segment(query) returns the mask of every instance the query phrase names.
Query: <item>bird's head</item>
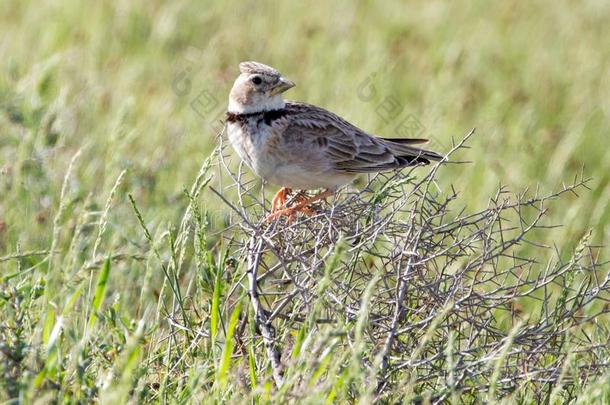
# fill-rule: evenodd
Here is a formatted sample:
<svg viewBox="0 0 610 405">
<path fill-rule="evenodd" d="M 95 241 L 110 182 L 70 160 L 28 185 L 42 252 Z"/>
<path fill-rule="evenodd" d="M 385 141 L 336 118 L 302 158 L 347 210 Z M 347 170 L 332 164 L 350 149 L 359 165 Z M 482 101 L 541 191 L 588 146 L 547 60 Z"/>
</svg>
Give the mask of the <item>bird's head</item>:
<svg viewBox="0 0 610 405">
<path fill-rule="evenodd" d="M 274 110 L 283 108 L 285 104 L 282 95 L 283 92 L 295 86 L 293 82 L 283 77 L 276 69 L 258 62 L 249 61 L 240 63 L 239 67 L 241 73 L 235 81 L 230 93 L 228 111 L 234 113 L 248 113 Z"/>
</svg>

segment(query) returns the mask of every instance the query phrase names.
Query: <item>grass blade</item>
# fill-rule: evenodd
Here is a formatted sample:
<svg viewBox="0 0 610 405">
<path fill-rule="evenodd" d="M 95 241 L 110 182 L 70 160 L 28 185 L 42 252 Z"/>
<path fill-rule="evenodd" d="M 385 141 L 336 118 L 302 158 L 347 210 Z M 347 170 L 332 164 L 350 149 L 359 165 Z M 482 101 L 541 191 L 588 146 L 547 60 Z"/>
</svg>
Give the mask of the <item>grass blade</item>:
<svg viewBox="0 0 610 405">
<path fill-rule="evenodd" d="M 91 304 L 92 310 L 89 317 L 88 324 L 89 329 L 93 326 L 104 299 L 111 266 L 110 261 L 110 256 L 104 262 L 101 271 L 99 275 L 94 294 Z"/>
<path fill-rule="evenodd" d="M 227 331 L 225 342 L 223 349 L 219 371 L 218 375 L 218 379 L 220 386 L 224 388 L 226 385 L 226 378 L 231 362 L 231 358 L 233 350 L 234 343 L 233 339 L 233 335 L 240 316 L 241 312 L 242 301 L 240 299 L 237 304 L 231 315 Z"/>
</svg>

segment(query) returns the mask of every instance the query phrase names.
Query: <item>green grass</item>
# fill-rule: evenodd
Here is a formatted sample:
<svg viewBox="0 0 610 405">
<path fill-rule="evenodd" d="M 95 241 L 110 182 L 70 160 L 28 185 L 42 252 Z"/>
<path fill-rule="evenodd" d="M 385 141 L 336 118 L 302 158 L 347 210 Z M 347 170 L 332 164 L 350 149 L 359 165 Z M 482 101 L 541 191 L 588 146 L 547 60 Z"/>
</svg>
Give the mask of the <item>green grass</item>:
<svg viewBox="0 0 610 405">
<path fill-rule="evenodd" d="M 393 136 L 405 118 L 417 123 L 411 134 L 432 139 L 431 147 L 442 152 L 474 126 L 478 133 L 458 158 L 472 162 L 442 171 L 440 188 L 459 190 L 459 205 L 469 210 L 485 207 L 500 183 L 517 192 L 527 187 L 555 191 L 582 171 L 592 177 L 589 190 L 554 202 L 547 220 L 564 226 L 537 237 L 568 255 L 590 229 L 594 244 L 607 245 L 610 238 L 610 75 L 610 6 L 606 1 L 570 2 L 380 2 L 237 2 L 156 1 L 112 2 L 3 0 L 0 4 L 0 271 L 0 374 L 0 401 L 118 401 L 219 402 L 250 398 L 263 402 L 276 394 L 261 345 L 235 348 L 232 337 L 241 320 L 253 317 L 242 286 L 243 264 L 219 233 L 236 219 L 208 186 L 223 190 L 219 168 L 206 160 L 217 144 L 216 132 L 239 61 L 255 60 L 272 65 L 298 84 L 287 97 L 322 105 L 375 134 Z M 312 376 L 310 402 L 346 400 L 347 389 L 361 381 L 363 403 L 370 394 L 366 372 L 348 361 L 354 353 L 342 352 L 352 368 L 338 370 L 330 358 L 295 365 L 295 375 L 308 366 Z M 609 401 L 607 379 L 580 387 L 583 402 Z M 293 336 L 305 349 L 320 344 L 312 328 L 304 328 Z M 188 329 L 172 325 L 165 317 L 180 312 Z M 341 376 L 333 386 L 322 378 L 332 373 Z M 226 190 L 227 199 L 237 204 L 234 191 Z M 340 339 L 327 330 L 327 343 Z M 526 311 L 539 311 L 534 302 Z M 608 260 L 608 249 L 599 251 Z"/>
</svg>

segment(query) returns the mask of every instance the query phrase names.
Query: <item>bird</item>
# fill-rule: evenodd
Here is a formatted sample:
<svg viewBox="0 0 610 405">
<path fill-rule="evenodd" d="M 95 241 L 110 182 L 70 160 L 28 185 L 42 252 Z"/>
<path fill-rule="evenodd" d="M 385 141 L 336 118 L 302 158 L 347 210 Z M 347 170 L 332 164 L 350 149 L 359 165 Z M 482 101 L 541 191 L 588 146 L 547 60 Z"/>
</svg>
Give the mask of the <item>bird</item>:
<svg viewBox="0 0 610 405">
<path fill-rule="evenodd" d="M 367 133 L 336 114 L 318 106 L 302 102 L 284 100 L 284 93 L 295 86 L 294 82 L 286 78 L 276 68 L 254 61 L 247 61 L 239 64 L 240 72 L 230 91 L 225 123 L 229 140 L 242 161 L 257 175 L 266 181 L 281 187 L 272 200 L 270 213 L 266 218 L 267 222 L 286 215 L 291 220 L 299 212 L 310 215 L 314 212 L 308 207 L 313 203 L 333 195 L 338 188 L 353 181 L 360 174 L 387 171 L 443 160 L 443 156 L 435 152 L 418 148 L 411 145 L 426 142 L 426 139 L 403 138 L 384 138 Z M 325 189 L 313 197 L 307 198 L 300 193 L 285 206 L 293 189 L 305 190 Z"/>
</svg>

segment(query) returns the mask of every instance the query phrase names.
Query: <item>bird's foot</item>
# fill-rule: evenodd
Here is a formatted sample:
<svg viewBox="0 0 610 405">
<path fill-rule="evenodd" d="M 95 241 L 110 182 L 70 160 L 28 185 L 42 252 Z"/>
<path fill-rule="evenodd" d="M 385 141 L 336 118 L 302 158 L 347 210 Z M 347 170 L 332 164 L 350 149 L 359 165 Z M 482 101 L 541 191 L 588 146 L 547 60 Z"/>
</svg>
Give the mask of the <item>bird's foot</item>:
<svg viewBox="0 0 610 405">
<path fill-rule="evenodd" d="M 275 195 L 272 200 L 272 204 L 271 211 L 272 214 L 278 211 L 282 208 L 286 201 L 289 195 L 292 191 L 292 189 L 286 187 L 282 187 Z"/>
<path fill-rule="evenodd" d="M 307 198 L 302 195 L 298 195 L 295 202 L 292 206 L 282 209 L 271 212 L 265 219 L 266 223 L 282 216 L 288 216 L 288 223 L 290 223 L 295 219 L 298 212 L 301 212 L 309 216 L 315 215 L 315 212 L 308 206 L 315 202 L 326 198 L 331 195 L 333 191 L 327 190 L 323 192 L 310 198 Z"/>
<path fill-rule="evenodd" d="M 309 216 L 315 215 L 314 211 L 307 207 L 303 207 L 291 206 L 292 207 L 285 208 L 270 214 L 265 218 L 265 221 L 268 222 L 280 217 L 285 216 L 287 217 L 287 223 L 292 223 L 296 218 L 298 212 L 301 212 Z"/>
</svg>

